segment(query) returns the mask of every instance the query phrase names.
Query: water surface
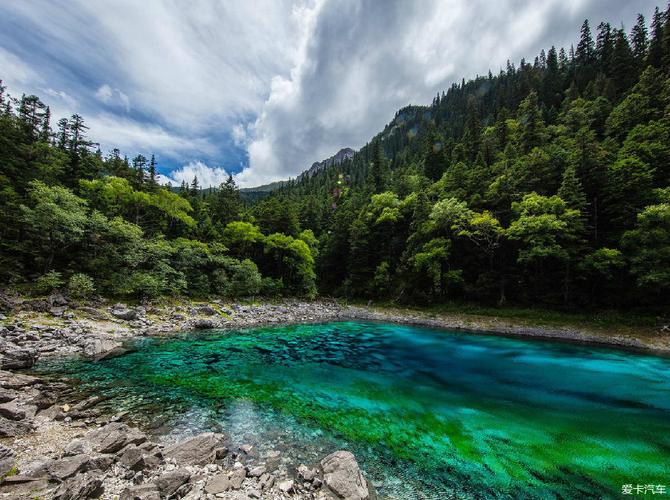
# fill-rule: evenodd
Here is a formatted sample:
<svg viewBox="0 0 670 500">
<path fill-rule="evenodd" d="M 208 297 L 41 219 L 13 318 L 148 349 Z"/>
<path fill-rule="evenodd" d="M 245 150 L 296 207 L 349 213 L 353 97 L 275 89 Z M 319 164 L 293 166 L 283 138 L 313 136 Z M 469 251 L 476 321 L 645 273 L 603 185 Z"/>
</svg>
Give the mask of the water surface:
<svg viewBox="0 0 670 500">
<path fill-rule="evenodd" d="M 309 463 L 341 447 L 352 450 L 380 493 L 396 498 L 567 497 L 619 497 L 623 484 L 670 484 L 670 359 L 607 349 L 482 335 L 469 335 L 433 329 L 375 323 L 337 322 L 185 335 L 168 339 L 145 339 L 135 342 L 127 354 L 97 362 L 70 360 L 45 363 L 37 369 L 70 379 L 82 391 L 106 395 L 109 411 L 126 411 L 133 422 L 174 438 L 208 429 L 229 433 L 234 441 L 282 450 L 289 461 Z"/>
</svg>

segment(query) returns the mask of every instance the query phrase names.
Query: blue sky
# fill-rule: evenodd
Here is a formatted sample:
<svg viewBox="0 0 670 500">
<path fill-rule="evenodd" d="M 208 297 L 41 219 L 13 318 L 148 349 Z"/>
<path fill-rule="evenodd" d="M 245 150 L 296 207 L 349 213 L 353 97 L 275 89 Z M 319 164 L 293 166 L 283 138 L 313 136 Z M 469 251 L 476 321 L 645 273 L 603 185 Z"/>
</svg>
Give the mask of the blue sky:
<svg viewBox="0 0 670 500">
<path fill-rule="evenodd" d="M 83 115 L 90 128 L 89 136 L 100 143 L 104 153 L 116 146 L 130 156 L 155 153 L 164 177 L 178 183 L 197 175 L 204 185 L 216 185 L 232 172 L 242 186 L 251 186 L 291 177 L 343 147 L 359 148 L 392 118 L 395 111 L 404 105 L 429 103 L 434 95 L 457 81 L 504 67 L 507 59 L 533 58 L 542 47 L 567 46 L 576 41 L 582 20 L 589 17 L 594 26 L 602 19 L 630 30 L 638 11 L 650 18 L 657 1 L 596 0 L 492 1 L 444 0 L 405 1 L 303 0 L 208 1 L 149 0 L 0 0 L 0 76 L 11 94 L 34 93 L 50 105 L 55 119 L 75 112 Z"/>
</svg>

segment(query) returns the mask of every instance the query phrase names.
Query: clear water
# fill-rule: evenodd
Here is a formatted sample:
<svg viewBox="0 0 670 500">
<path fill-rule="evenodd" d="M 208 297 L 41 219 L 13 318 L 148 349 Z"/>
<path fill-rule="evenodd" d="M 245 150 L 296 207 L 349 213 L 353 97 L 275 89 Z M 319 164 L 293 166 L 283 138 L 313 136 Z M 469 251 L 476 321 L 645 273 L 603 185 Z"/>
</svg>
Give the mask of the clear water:
<svg viewBox="0 0 670 500">
<path fill-rule="evenodd" d="M 352 450 L 380 494 L 395 498 L 568 497 L 619 497 L 623 484 L 670 484 L 670 359 L 578 345 L 463 334 L 424 328 L 374 323 L 338 322 L 185 335 L 168 339 L 145 339 L 134 343 L 126 354 L 98 362 L 70 360 L 42 364 L 38 370 L 70 379 L 79 390 L 108 396 L 109 411 L 127 411 L 130 420 L 173 438 L 210 429 L 229 433 L 233 441 L 280 449 L 293 463 L 309 463 L 341 447 Z"/>
</svg>

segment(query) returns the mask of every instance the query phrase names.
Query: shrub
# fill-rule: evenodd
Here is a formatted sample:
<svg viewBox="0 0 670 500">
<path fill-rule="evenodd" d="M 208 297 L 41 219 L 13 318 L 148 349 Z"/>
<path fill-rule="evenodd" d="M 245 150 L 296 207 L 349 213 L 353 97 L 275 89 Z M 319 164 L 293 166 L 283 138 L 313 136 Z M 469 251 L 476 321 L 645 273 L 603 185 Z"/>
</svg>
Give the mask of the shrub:
<svg viewBox="0 0 670 500">
<path fill-rule="evenodd" d="M 71 276 L 68 282 L 68 292 L 71 297 L 78 298 L 82 298 L 82 299 L 91 297 L 95 291 L 94 282 L 90 276 L 82 273 L 78 273 Z"/>
<path fill-rule="evenodd" d="M 64 284 L 61 273 L 52 270 L 45 274 L 39 277 L 35 282 L 33 287 L 36 292 L 42 294 L 47 294 L 52 292 Z"/>
</svg>

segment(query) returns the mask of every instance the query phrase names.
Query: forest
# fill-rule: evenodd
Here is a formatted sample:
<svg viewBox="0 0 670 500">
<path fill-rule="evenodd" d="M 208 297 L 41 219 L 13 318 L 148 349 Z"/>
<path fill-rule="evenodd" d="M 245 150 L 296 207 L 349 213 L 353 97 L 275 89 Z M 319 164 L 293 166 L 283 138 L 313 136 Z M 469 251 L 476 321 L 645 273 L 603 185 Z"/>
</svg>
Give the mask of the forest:
<svg viewBox="0 0 670 500">
<path fill-rule="evenodd" d="M 326 296 L 416 304 L 437 304 L 449 301 L 573 307 L 666 309 L 670 278 L 670 14 L 656 10 L 649 24 L 641 14 L 629 33 L 604 22 L 593 29 L 585 20 L 576 47 L 543 50 L 532 62 L 507 63 L 506 69 L 453 85 L 426 106 L 409 106 L 398 111 L 391 122 L 348 160 L 281 184 L 271 194 L 244 202 L 232 176 L 217 189 L 201 189 L 197 179 L 180 187 L 160 186 L 155 157 L 124 157 L 118 149 L 104 155 L 90 137 L 83 118 L 75 114 L 52 125 L 49 108 L 36 96 L 11 97 L 0 84 L 0 211 L 0 282 L 36 295 L 60 288 L 83 298 L 94 294 L 141 299 L 171 295 L 240 297 L 257 296 Z"/>
</svg>

